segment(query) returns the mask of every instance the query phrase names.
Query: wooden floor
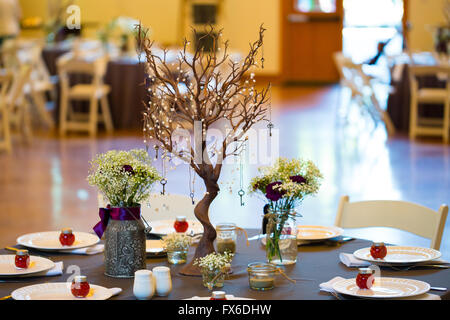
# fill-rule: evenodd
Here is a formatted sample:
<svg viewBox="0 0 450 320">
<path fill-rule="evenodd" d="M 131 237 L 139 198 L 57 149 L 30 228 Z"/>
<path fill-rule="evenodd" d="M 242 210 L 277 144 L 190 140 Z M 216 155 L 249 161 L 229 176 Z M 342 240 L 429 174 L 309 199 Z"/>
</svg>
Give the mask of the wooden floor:
<svg viewBox="0 0 450 320">
<path fill-rule="evenodd" d="M 279 132 L 279 154 L 286 157 L 302 157 L 314 160 L 324 173 L 325 180 L 318 196 L 304 201 L 301 207 L 302 224 L 333 224 L 339 199 L 343 195 L 349 195 L 351 200 L 388 199 L 398 199 L 415 202 L 437 210 L 442 203 L 450 202 L 450 147 L 437 140 L 433 141 L 428 140 L 412 142 L 402 135 L 388 140 L 384 128 L 374 128 L 369 120 L 360 116 L 356 111 L 346 120 L 339 116 L 340 95 L 338 87 L 316 88 L 273 88 L 274 121 Z M 0 246 L 13 245 L 17 236 L 25 233 L 57 229 L 70 226 L 78 230 L 90 231 L 98 218 L 96 190 L 87 184 L 86 178 L 90 161 L 95 154 L 112 149 L 140 148 L 144 146 L 139 132 L 118 132 L 113 136 L 100 136 L 95 140 L 81 135 L 60 140 L 54 133 L 36 133 L 31 146 L 22 145 L 18 136 L 14 138 L 14 150 L 12 155 L 0 154 Z M 228 221 L 235 222 L 244 227 L 260 228 L 263 202 L 257 197 L 245 197 L 245 206 L 241 207 L 237 193 L 239 189 L 236 164 L 225 167 L 221 180 L 222 191 L 211 209 L 212 222 Z M 385 229 L 377 229 L 356 233 L 366 238 L 401 244 L 430 245 L 423 239 Z M 189 195 L 188 172 L 187 166 L 181 166 L 168 174 L 168 191 Z M 446 226 L 442 248 L 445 257 L 450 258 L 450 218 Z M 256 173 L 257 164 L 245 165 L 244 180 L 248 181 Z M 196 191 L 198 197 L 203 193 L 201 183 L 197 180 Z"/>
</svg>

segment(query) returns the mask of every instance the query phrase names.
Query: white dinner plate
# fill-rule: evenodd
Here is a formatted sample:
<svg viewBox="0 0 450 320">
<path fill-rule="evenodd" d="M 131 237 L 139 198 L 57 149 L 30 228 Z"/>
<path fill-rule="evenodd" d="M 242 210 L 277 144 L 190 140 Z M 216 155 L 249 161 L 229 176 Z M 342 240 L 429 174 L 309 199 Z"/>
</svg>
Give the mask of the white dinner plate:
<svg viewBox="0 0 450 320">
<path fill-rule="evenodd" d="M 344 233 L 344 230 L 338 227 L 332 226 L 308 226 L 299 225 L 297 228 L 297 239 L 302 241 L 321 240 L 325 240 L 333 238 L 340 236 Z"/>
<path fill-rule="evenodd" d="M 376 278 L 374 284 L 371 289 L 360 289 L 356 284 L 356 279 L 344 279 L 333 284 L 333 288 L 336 292 L 347 295 L 364 298 L 383 299 L 403 298 L 417 296 L 425 293 L 430 290 L 430 285 L 422 281 L 407 279 L 379 277 L 381 278 Z"/>
<path fill-rule="evenodd" d="M 375 259 L 371 256 L 370 252 L 370 248 L 365 248 L 357 250 L 353 253 L 354 257 L 358 259 L 375 263 L 380 264 L 413 264 L 418 263 L 425 262 L 437 259 L 441 257 L 441 253 L 439 251 L 429 248 L 416 247 L 402 246 L 387 246 L 387 256 L 383 259 Z"/>
<path fill-rule="evenodd" d="M 54 262 L 48 259 L 36 256 L 30 256 L 30 264 L 29 268 L 25 269 L 17 269 L 15 266 L 15 255 L 0 255 L 0 276 L 5 277 L 13 277 L 27 275 L 47 271 L 51 269 L 55 266 Z"/>
<path fill-rule="evenodd" d="M 149 254 L 158 255 L 163 253 L 164 252 L 163 243 L 161 240 L 146 240 L 146 253 Z"/>
<path fill-rule="evenodd" d="M 60 251 L 65 250 L 78 249 L 92 246 L 98 243 L 100 240 L 97 235 L 89 233 L 81 232 L 72 232 L 75 236 L 75 243 L 71 246 L 62 246 L 59 240 L 60 231 L 51 231 L 49 232 L 43 232 L 28 234 L 22 236 L 17 239 L 17 243 L 23 246 L 40 250 L 45 251 Z"/>
<path fill-rule="evenodd" d="M 226 299 L 229 300 L 256 300 L 254 299 L 248 298 L 236 297 L 232 296 L 234 295 L 226 295 Z M 201 297 L 196 296 L 182 300 L 209 300 L 212 298 L 210 297 Z"/>
<path fill-rule="evenodd" d="M 171 233 L 175 233 L 176 231 L 174 227 L 175 220 L 157 220 L 159 221 L 154 221 L 150 222 L 150 226 L 152 227 L 151 233 L 153 233 L 159 235 L 166 235 Z M 194 234 L 199 234 L 203 233 L 203 227 L 199 221 L 191 220 L 187 220 L 189 226 L 187 232 L 185 233 L 189 234 L 193 233 Z"/>
<path fill-rule="evenodd" d="M 77 298 L 72 295 L 70 287 L 72 285 L 69 283 L 46 283 L 42 284 L 33 285 L 17 289 L 18 290 L 13 291 L 11 295 L 14 300 L 106 300 L 110 298 L 115 294 L 114 289 L 108 289 L 100 286 L 94 285 L 90 285 L 91 291 L 86 298 Z"/>
</svg>

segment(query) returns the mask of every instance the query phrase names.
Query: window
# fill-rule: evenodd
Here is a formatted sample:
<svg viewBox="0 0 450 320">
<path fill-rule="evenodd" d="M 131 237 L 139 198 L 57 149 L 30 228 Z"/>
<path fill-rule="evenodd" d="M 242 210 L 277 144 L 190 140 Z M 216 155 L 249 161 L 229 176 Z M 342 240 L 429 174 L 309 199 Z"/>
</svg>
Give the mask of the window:
<svg viewBox="0 0 450 320">
<path fill-rule="evenodd" d="M 336 12 L 336 0 L 296 0 L 297 6 L 297 10 L 307 13 L 307 12 L 326 13 L 332 13 Z"/>
</svg>

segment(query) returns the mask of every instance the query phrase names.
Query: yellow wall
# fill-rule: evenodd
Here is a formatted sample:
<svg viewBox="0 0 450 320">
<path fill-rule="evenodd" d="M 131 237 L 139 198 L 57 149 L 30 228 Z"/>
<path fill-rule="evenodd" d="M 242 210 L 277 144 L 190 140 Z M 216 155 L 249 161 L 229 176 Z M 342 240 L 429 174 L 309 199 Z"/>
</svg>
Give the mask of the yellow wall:
<svg viewBox="0 0 450 320">
<path fill-rule="evenodd" d="M 280 7 L 280 2 L 285 0 L 223 0 L 222 24 L 224 28 L 224 38 L 231 40 L 231 49 L 237 51 L 244 52 L 248 51 L 248 42 L 256 39 L 259 25 L 263 22 L 267 29 L 265 43 L 265 52 L 266 68 L 260 72 L 266 74 L 275 75 L 280 72 Z M 101 26 L 116 16 L 129 16 L 141 21 L 152 29 L 152 36 L 155 40 L 164 44 L 175 44 L 180 42 L 181 7 L 184 0 L 74 0 L 81 6 L 82 22 L 99 22 Z M 410 34 L 411 46 L 413 50 L 433 50 L 433 35 L 427 27 L 445 22 L 442 7 L 446 0 L 410 0 L 409 18 L 413 28 Z M 47 0 L 20 0 L 25 17 L 36 16 L 46 16 Z M 87 36 L 95 38 L 96 28 L 87 31 Z"/>
<path fill-rule="evenodd" d="M 410 45 L 412 50 L 423 51 L 430 51 L 434 50 L 433 33 L 433 26 L 445 24 L 446 21 L 443 12 L 444 5 L 447 0 L 409 0 L 410 4 L 409 11 L 409 16 L 408 18 L 411 24 L 412 28 L 410 32 Z"/>
<path fill-rule="evenodd" d="M 231 40 L 231 49 L 235 51 L 244 52 L 248 51 L 248 43 L 257 39 L 259 26 L 262 22 L 267 29 L 265 45 L 265 69 L 259 72 L 273 75 L 279 73 L 279 2 L 275 0 L 225 0 L 224 3 L 222 24 L 224 28 L 224 38 Z M 81 7 L 82 23 L 99 22 L 101 26 L 117 16 L 128 16 L 140 20 L 147 26 L 151 27 L 153 39 L 164 44 L 173 44 L 180 43 L 181 12 L 182 0 L 74 0 Z M 20 0 L 25 17 L 36 16 L 46 16 L 47 0 Z M 89 37 L 95 37 L 96 29 L 89 29 L 85 35 Z"/>
</svg>

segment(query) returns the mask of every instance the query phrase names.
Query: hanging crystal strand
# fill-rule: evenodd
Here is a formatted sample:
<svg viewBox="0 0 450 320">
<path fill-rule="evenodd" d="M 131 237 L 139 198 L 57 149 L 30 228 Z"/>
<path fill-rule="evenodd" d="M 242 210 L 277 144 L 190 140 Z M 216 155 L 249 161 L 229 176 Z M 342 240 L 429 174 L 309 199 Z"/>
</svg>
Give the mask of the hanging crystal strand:
<svg viewBox="0 0 450 320">
<path fill-rule="evenodd" d="M 159 156 L 159 148 L 161 148 L 157 145 L 154 146 L 155 152 L 155 160 L 158 160 Z"/>
<path fill-rule="evenodd" d="M 269 136 L 272 137 L 272 131 L 274 127 L 274 125 L 272 121 L 272 85 L 270 82 L 269 87 L 269 119 L 269 123 L 267 126 L 269 130 Z"/>
</svg>

